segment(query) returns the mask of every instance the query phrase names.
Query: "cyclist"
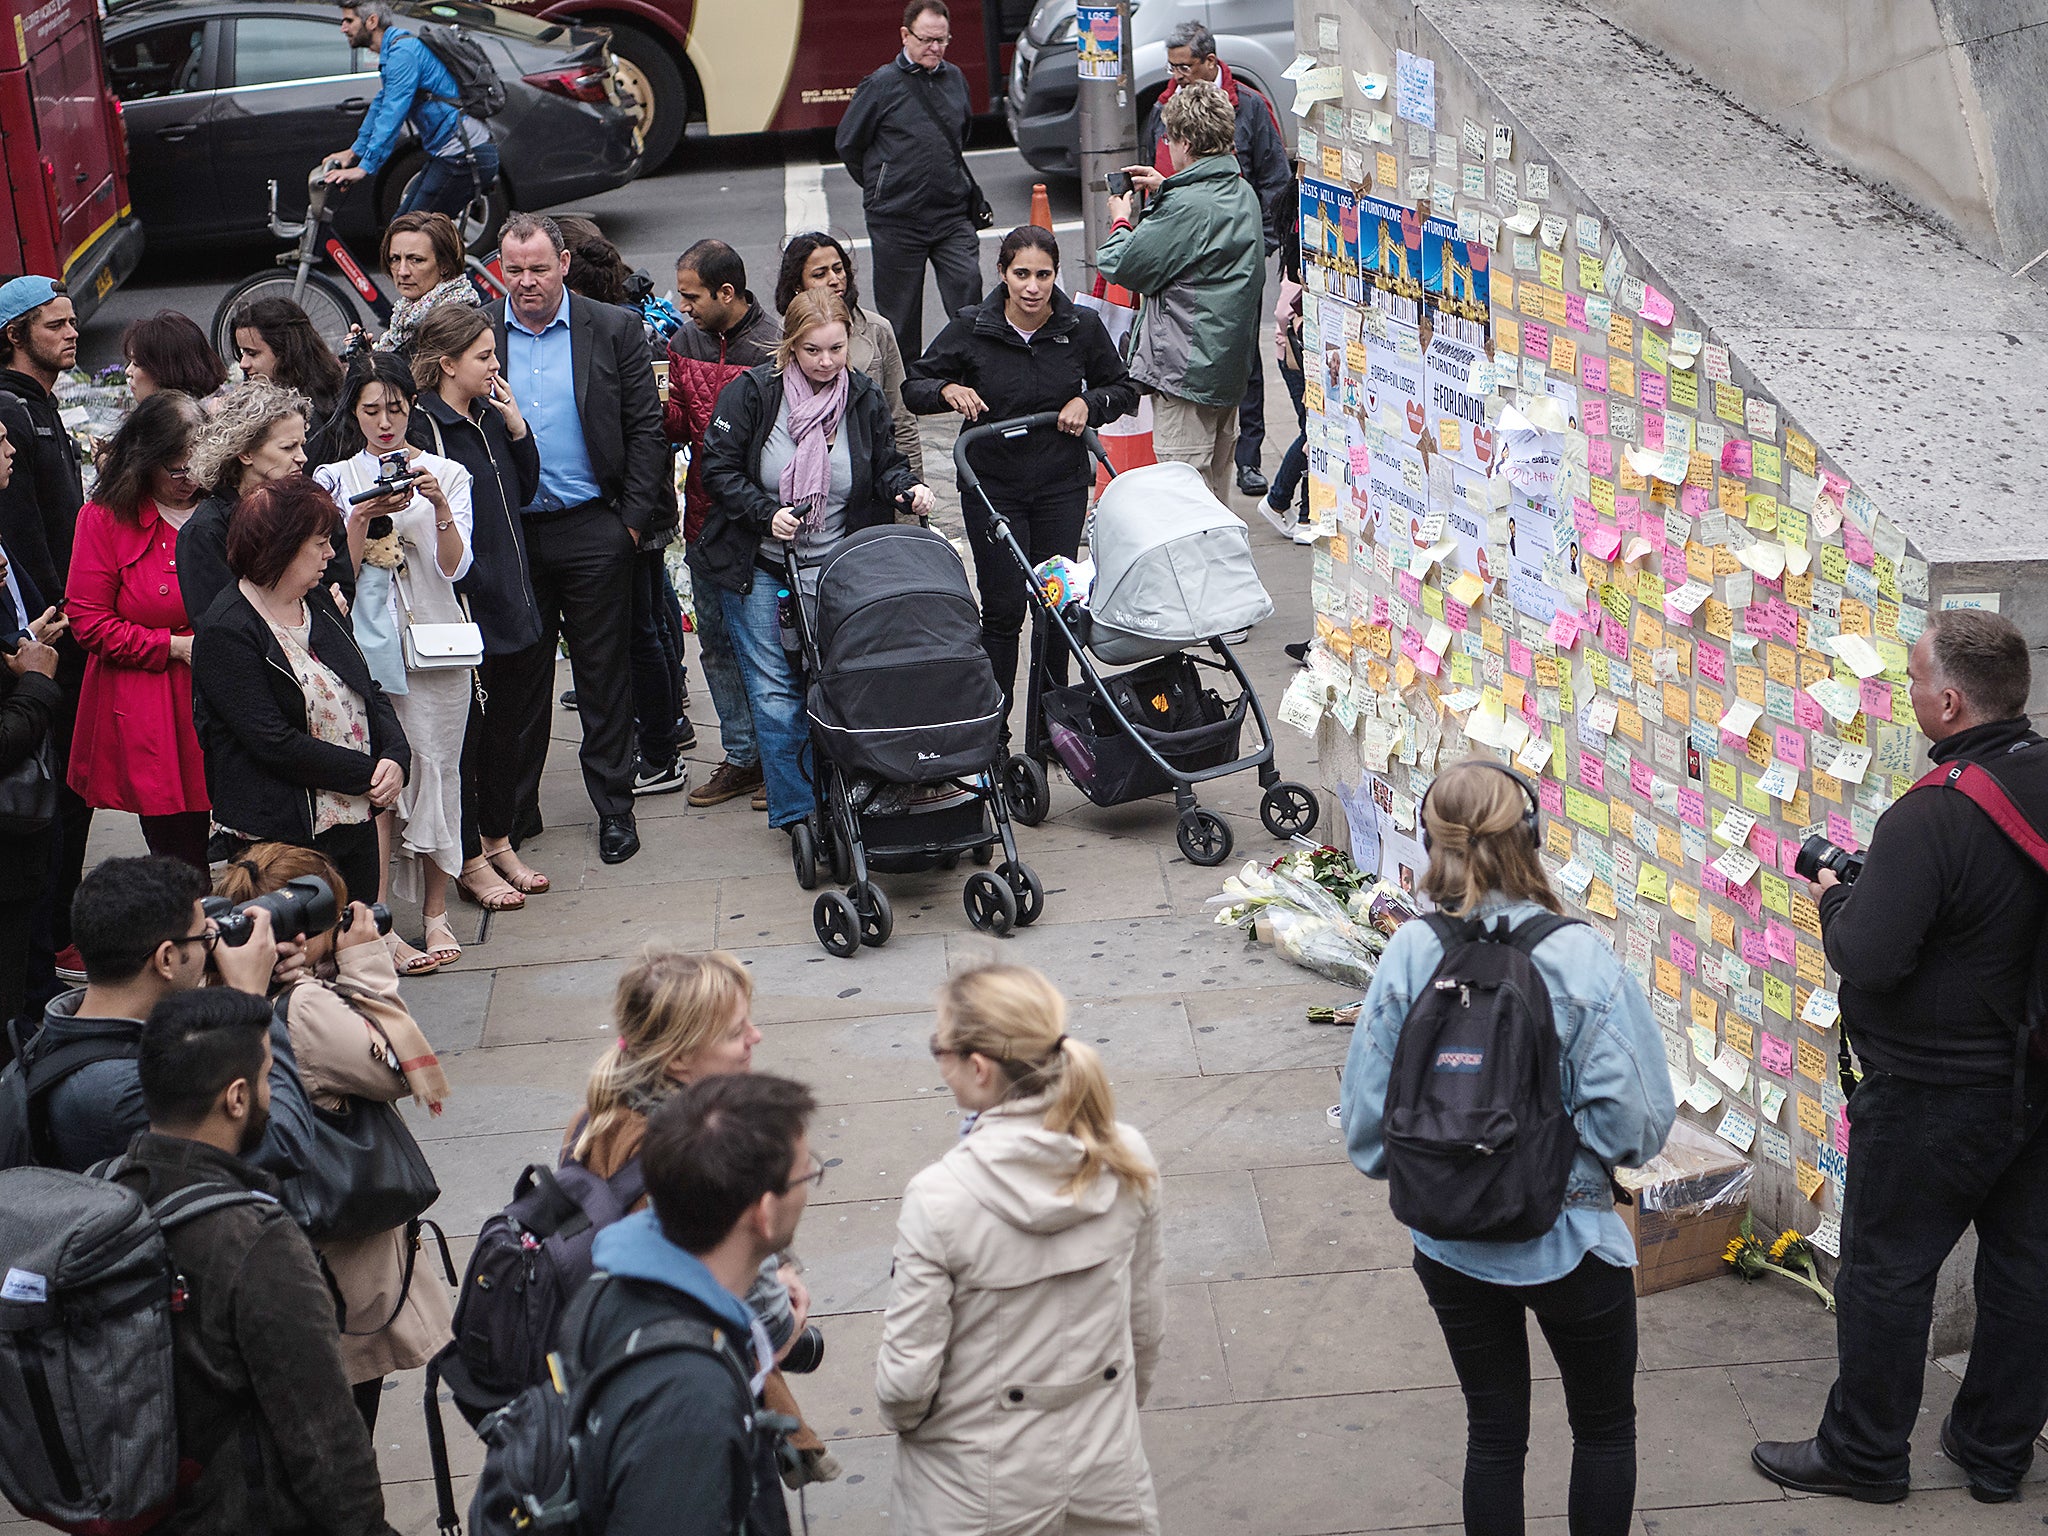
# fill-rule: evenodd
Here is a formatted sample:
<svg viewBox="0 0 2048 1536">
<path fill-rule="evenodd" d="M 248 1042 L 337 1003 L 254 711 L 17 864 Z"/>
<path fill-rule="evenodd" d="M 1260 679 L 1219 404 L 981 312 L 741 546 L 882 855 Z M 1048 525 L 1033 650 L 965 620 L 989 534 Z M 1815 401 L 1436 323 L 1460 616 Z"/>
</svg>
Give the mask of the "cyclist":
<svg viewBox="0 0 2048 1536">
<path fill-rule="evenodd" d="M 354 0 L 341 6 L 341 28 L 351 45 L 378 53 L 380 84 L 352 147 L 327 157 L 329 185 L 347 185 L 375 173 L 390 159 L 404 124 L 410 120 L 426 153 L 425 166 L 402 200 L 398 212 L 437 211 L 459 220 L 468 203 L 487 192 L 498 178 L 499 154 L 484 124 L 457 109 L 458 85 L 451 71 L 414 32 L 396 22 L 386 0 Z"/>
</svg>

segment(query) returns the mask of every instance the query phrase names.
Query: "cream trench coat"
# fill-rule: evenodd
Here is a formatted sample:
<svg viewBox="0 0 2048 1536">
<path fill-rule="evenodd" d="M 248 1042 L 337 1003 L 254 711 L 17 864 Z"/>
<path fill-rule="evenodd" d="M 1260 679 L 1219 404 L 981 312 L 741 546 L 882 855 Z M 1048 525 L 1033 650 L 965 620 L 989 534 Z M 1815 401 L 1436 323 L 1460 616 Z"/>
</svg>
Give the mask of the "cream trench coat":
<svg viewBox="0 0 2048 1536">
<path fill-rule="evenodd" d="M 892 1510 L 901 1536 L 1157 1536 L 1159 1527 L 1152 1478 L 1140 1435 L 1138 1408 L 1149 1392 L 1163 1333 L 1164 1289 L 1157 1186 L 1141 1196 L 1106 1173 L 1075 1195 L 1060 1190 L 1080 1159 L 1075 1139 L 1043 1128 L 1043 1097 L 985 1111 L 955 1149 L 911 1179 L 904 1197 L 876 1378 L 882 1417 L 900 1436 Z M 1133 1127 L 1119 1126 L 1120 1136 L 1149 1162 L 1150 1151 Z"/>
</svg>

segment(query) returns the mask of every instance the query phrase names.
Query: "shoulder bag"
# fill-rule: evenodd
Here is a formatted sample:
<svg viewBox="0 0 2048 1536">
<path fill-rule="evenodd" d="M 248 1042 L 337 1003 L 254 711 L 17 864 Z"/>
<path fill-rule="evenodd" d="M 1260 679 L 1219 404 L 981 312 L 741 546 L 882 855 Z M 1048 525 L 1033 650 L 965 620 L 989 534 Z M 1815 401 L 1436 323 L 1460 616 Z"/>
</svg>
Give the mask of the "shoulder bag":
<svg viewBox="0 0 2048 1536">
<path fill-rule="evenodd" d="M 53 733 L 46 730 L 41 742 L 14 768 L 0 775 L 0 836 L 23 837 L 45 830 L 55 822 L 58 808 L 58 780 Z"/>
<path fill-rule="evenodd" d="M 958 166 L 967 183 L 969 216 L 976 229 L 989 229 L 996 223 L 994 210 L 967 165 L 960 146 L 953 144 L 953 152 Z M 914 81 L 910 85 L 910 94 L 948 143 L 952 145 L 952 134 L 920 87 Z"/>
<path fill-rule="evenodd" d="M 458 593 L 457 600 L 466 616 L 463 622 L 421 623 L 415 620 L 407 588 L 408 567 L 402 560 L 396 576 L 405 618 L 401 639 L 404 664 L 410 670 L 435 670 L 476 668 L 483 659 L 484 645 L 480 627 L 469 619 L 466 599 Z"/>
</svg>

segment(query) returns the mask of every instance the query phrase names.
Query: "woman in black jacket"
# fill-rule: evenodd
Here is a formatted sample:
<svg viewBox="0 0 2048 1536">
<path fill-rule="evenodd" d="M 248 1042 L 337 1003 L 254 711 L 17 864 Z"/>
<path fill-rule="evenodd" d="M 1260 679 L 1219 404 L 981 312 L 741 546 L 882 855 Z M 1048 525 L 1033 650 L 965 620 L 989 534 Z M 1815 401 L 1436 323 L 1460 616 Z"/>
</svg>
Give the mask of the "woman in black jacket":
<svg viewBox="0 0 2048 1536">
<path fill-rule="evenodd" d="M 743 372 L 719 393 L 705 438 L 703 483 L 714 504 L 697 542 L 702 562 L 715 583 L 752 708 L 766 784 L 771 827 L 784 828 L 802 820 L 812 805 L 811 787 L 798 758 L 805 734 L 801 693 L 781 644 L 777 593 L 791 589 L 785 554 L 792 547 L 806 567 L 834 543 L 857 529 L 893 522 L 893 503 L 907 497 L 916 513 L 928 516 L 935 502 L 895 446 L 890 412 L 878 384 L 847 366 L 848 318 L 844 303 L 827 292 L 798 293 L 786 312 L 776 361 Z"/>
<path fill-rule="evenodd" d="M 316 848 L 335 864 L 352 890 L 376 890 L 380 869 L 374 814 L 396 803 L 412 757 L 393 707 L 373 678 L 347 623 L 321 585 L 343 520 L 326 492 L 308 478 L 296 475 L 258 485 L 235 506 L 226 556 L 236 582 L 221 593 L 196 629 L 192 660 L 194 708 L 215 824 L 242 843 L 274 841 Z"/>
<path fill-rule="evenodd" d="M 956 410 L 968 424 L 1058 411 L 1059 431 L 982 444 L 972 454 L 982 485 L 1034 566 L 1056 555 L 1077 557 L 1095 470 L 1079 436 L 1086 427 L 1102 425 L 1135 410 L 1139 393 L 1098 315 L 1076 306 L 1057 286 L 1059 250 L 1052 232 L 1030 224 L 1010 231 L 998 251 L 1000 286 L 977 307 L 954 318 L 920 360 L 910 364 L 903 392 L 906 403 L 921 415 Z M 1025 575 L 995 535 L 987 507 L 962 487 L 963 509 L 981 595 L 983 640 L 1003 693 L 1007 719 L 1026 604 Z M 1048 673 L 1059 683 L 1068 676 L 1065 648 L 1047 646 Z"/>
<path fill-rule="evenodd" d="M 541 627 L 519 512 L 537 493 L 540 469 L 537 443 L 501 375 L 493 328 L 482 311 L 467 305 L 445 304 L 430 312 L 413 333 L 412 371 L 420 393 L 408 433 L 412 444 L 465 466 L 472 476 L 473 556 L 470 570 L 457 586 L 484 641 L 461 763 L 463 866 L 457 884 L 464 896 L 491 911 L 521 908 L 527 895 L 548 891 L 550 880 L 521 861 L 512 841 L 519 808 L 537 795 L 548 744 L 549 704 L 554 659 L 541 644 Z"/>
<path fill-rule="evenodd" d="M 12 1058 L 12 1047 L 3 1030 L 7 1022 L 26 1011 L 36 911 L 47 895 L 55 825 L 56 785 L 62 782 L 63 764 L 50 754 L 47 798 L 53 815 L 40 824 L 0 834 L 0 1065 Z M 0 778 L 20 771 L 25 763 L 49 750 L 62 693 L 56 681 L 57 651 L 34 637 L 26 617 L 14 614 L 4 586 L 0 586 L 0 647 L 6 647 L 0 658 Z M 46 942 L 36 969 L 47 974 L 50 963 Z M 9 569 L 4 552 L 0 552 L 0 583 Z"/>
</svg>

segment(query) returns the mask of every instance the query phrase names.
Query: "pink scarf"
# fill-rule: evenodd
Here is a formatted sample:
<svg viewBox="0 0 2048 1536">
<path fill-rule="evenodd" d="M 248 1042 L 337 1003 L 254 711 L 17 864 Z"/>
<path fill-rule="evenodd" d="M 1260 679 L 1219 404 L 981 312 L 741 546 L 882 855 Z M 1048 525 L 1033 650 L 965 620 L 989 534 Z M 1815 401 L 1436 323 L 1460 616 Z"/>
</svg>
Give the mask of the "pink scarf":
<svg viewBox="0 0 2048 1536">
<path fill-rule="evenodd" d="M 789 416 L 789 431 L 796 444 L 795 454 L 780 476 L 779 493 L 782 503 L 798 510 L 807 527 L 815 529 L 822 518 L 830 489 L 830 439 L 841 423 L 849 396 L 848 370 L 842 369 L 830 385 L 816 386 L 799 367 L 791 367 L 782 375 Z"/>
</svg>

